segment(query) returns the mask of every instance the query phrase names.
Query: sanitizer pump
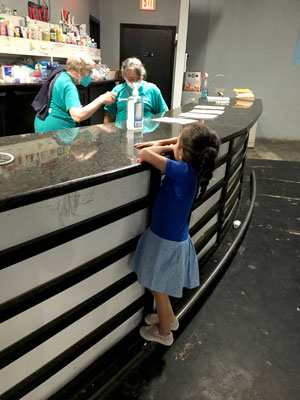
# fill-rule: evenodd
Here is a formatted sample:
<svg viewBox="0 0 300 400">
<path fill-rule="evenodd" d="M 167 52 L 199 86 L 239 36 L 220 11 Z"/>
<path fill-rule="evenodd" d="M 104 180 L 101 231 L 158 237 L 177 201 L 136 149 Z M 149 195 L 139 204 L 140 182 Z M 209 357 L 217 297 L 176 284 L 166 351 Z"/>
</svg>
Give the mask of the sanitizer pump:
<svg viewBox="0 0 300 400">
<path fill-rule="evenodd" d="M 137 83 L 133 83 L 134 86 L 132 94 L 133 95 L 128 98 L 127 107 L 127 129 L 132 130 L 142 130 L 143 126 L 144 106 L 142 98 L 139 96 L 138 87 L 139 87 Z"/>
</svg>

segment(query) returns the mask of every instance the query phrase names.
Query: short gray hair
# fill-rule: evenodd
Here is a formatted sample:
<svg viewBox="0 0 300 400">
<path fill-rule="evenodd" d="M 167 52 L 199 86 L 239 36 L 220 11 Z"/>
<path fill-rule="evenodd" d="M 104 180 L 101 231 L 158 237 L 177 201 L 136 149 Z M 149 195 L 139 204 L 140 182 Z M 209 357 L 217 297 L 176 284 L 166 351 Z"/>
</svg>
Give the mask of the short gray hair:
<svg viewBox="0 0 300 400">
<path fill-rule="evenodd" d="M 130 70 L 133 71 L 135 71 L 139 78 L 142 79 L 146 77 L 146 70 L 144 66 L 141 61 L 137 58 L 133 57 L 129 58 L 128 58 L 122 62 L 121 70 L 123 78 L 124 77 L 125 78 L 127 74 Z"/>
</svg>

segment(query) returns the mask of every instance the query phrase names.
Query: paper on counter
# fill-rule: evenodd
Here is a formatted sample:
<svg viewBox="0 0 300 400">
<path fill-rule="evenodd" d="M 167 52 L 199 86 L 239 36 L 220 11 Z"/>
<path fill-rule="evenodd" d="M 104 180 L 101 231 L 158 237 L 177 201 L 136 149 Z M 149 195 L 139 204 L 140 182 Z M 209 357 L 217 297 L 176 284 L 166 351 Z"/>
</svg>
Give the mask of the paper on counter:
<svg viewBox="0 0 300 400">
<path fill-rule="evenodd" d="M 219 115 L 211 114 L 202 114 L 198 113 L 186 112 L 187 113 L 183 113 L 179 114 L 179 117 L 189 118 L 202 119 L 212 119 L 217 117 Z"/>
<path fill-rule="evenodd" d="M 184 125 L 187 124 L 197 122 L 197 120 L 195 119 L 177 118 L 173 117 L 159 117 L 161 118 L 156 118 L 152 119 L 152 121 L 156 121 L 168 123 L 175 123 Z M 193 118 L 193 115 L 192 116 Z"/>
<path fill-rule="evenodd" d="M 209 101 L 228 102 L 230 101 L 230 97 L 213 96 L 212 96 L 207 96 L 207 100 Z"/>
<path fill-rule="evenodd" d="M 219 115 L 224 113 L 224 110 L 217 110 L 201 109 L 193 109 L 189 111 L 189 112 L 201 114 L 201 113 L 204 114 L 215 114 Z"/>
<path fill-rule="evenodd" d="M 225 106 L 216 106 L 200 105 L 196 105 L 195 108 L 198 109 L 204 109 L 219 110 L 224 110 L 225 108 Z"/>
</svg>

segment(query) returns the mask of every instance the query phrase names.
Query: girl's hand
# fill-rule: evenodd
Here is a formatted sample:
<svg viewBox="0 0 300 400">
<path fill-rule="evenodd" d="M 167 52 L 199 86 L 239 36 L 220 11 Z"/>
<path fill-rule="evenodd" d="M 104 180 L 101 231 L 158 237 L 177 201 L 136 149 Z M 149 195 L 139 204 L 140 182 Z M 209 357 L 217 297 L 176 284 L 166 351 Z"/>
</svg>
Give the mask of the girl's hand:
<svg viewBox="0 0 300 400">
<path fill-rule="evenodd" d="M 164 172 L 166 167 L 167 161 L 166 157 L 162 156 L 161 154 L 170 152 L 174 152 L 173 151 L 174 146 L 170 145 L 165 145 L 167 146 L 151 146 L 147 148 L 141 149 L 139 152 L 139 156 L 142 160 L 147 162 L 163 172 Z"/>
<path fill-rule="evenodd" d="M 160 141 L 158 140 L 156 141 L 152 141 L 136 143 L 135 146 L 136 148 L 141 149 L 147 147 L 155 146 L 159 146 L 160 145 Z"/>
</svg>

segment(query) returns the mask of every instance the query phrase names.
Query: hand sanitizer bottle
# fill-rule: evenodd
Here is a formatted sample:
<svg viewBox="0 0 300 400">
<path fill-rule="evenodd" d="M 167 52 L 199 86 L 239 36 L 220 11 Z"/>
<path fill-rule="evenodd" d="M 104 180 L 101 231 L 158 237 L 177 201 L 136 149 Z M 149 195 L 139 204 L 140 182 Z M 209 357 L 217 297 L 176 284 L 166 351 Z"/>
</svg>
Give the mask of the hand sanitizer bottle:
<svg viewBox="0 0 300 400">
<path fill-rule="evenodd" d="M 143 126 L 144 106 L 142 98 L 139 95 L 138 89 L 138 85 L 137 83 L 133 83 L 134 87 L 132 94 L 133 95 L 128 98 L 127 105 L 127 129 L 132 130 L 142 130 Z"/>
</svg>

